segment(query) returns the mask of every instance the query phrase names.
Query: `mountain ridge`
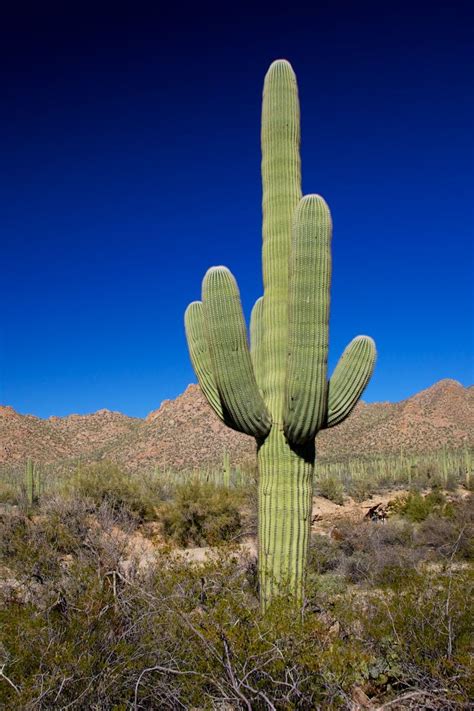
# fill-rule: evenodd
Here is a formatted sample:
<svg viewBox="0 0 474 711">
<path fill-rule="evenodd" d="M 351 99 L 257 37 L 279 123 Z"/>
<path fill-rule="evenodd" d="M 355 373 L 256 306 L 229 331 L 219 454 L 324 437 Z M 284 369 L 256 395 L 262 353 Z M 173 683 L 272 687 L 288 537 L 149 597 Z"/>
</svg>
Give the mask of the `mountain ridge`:
<svg viewBox="0 0 474 711">
<path fill-rule="evenodd" d="M 11 406 L 0 406 L 0 464 L 23 462 L 28 457 L 47 463 L 77 459 L 93 460 L 106 458 L 120 463 L 131 471 L 160 466 L 178 470 L 218 464 L 222 459 L 223 450 L 228 451 L 233 461 L 244 463 L 254 461 L 255 447 L 253 439 L 228 429 L 214 416 L 197 384 L 190 384 L 178 398 L 164 401 L 144 418 L 137 418 L 103 408 L 93 413 L 84 415 L 72 414 L 61 417 L 53 416 L 44 419 L 31 415 L 18 414 Z M 399 453 L 402 448 L 404 452 L 422 453 L 445 447 L 452 449 L 474 446 L 474 387 L 463 385 L 454 379 L 444 379 L 400 402 L 359 403 L 349 418 L 338 427 L 320 432 L 316 440 L 318 455 L 327 460 L 352 456 L 373 456 Z"/>
</svg>

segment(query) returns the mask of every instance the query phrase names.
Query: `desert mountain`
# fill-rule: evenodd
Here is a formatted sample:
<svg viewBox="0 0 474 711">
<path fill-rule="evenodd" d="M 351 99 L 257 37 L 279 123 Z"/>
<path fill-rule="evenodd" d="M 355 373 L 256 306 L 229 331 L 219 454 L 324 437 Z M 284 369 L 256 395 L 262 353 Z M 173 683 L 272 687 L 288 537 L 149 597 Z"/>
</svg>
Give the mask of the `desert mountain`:
<svg viewBox="0 0 474 711">
<path fill-rule="evenodd" d="M 0 407 L 0 464 L 23 462 L 28 456 L 39 462 L 57 462 L 81 458 L 88 460 L 107 458 L 121 463 L 130 470 L 142 470 L 157 466 L 180 470 L 216 464 L 221 461 L 224 450 L 228 451 L 233 461 L 252 462 L 256 446 L 251 438 L 229 430 L 219 422 L 208 406 L 197 385 L 189 385 L 185 392 L 174 400 L 166 401 L 144 419 L 132 418 L 117 412 L 102 410 L 90 415 L 75 415 L 45 419 L 19 414 L 9 407 Z M 379 454 L 416 453 L 428 452 L 444 447 L 451 449 L 474 445 L 474 387 L 466 388 L 454 380 L 443 380 L 425 390 L 399 403 L 360 403 L 350 417 L 338 427 L 320 433 L 317 438 L 318 456 L 324 459 L 338 459 L 350 456 L 374 456 Z"/>
</svg>

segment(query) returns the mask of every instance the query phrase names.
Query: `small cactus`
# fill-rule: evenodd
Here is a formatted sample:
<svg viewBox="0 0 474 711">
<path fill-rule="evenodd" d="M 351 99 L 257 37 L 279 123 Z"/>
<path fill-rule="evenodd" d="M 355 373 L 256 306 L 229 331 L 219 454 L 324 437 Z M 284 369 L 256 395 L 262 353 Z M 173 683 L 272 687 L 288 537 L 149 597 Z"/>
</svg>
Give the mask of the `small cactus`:
<svg viewBox="0 0 474 711">
<path fill-rule="evenodd" d="M 375 345 L 371 338 L 359 335 L 345 349 L 330 380 L 327 373 L 328 360 L 332 222 L 328 206 L 320 195 L 301 195 L 300 114 L 296 78 L 290 63 L 280 59 L 271 65 L 265 78 L 262 113 L 263 261 L 264 296 L 257 300 L 251 315 L 249 346 L 237 282 L 226 267 L 212 267 L 204 276 L 201 300 L 190 304 L 185 315 L 185 326 L 191 359 L 202 390 L 215 413 L 229 427 L 256 438 L 258 453 L 259 485 L 259 574 L 262 609 L 266 609 L 275 594 L 288 593 L 298 602 L 302 601 L 305 564 L 310 531 L 316 436 L 319 430 L 337 425 L 350 414 L 367 384 L 375 364 Z"/>
<path fill-rule="evenodd" d="M 27 507 L 29 509 L 38 504 L 41 492 L 41 476 L 39 467 L 29 458 L 27 459 L 25 470 L 25 484 Z"/>
</svg>

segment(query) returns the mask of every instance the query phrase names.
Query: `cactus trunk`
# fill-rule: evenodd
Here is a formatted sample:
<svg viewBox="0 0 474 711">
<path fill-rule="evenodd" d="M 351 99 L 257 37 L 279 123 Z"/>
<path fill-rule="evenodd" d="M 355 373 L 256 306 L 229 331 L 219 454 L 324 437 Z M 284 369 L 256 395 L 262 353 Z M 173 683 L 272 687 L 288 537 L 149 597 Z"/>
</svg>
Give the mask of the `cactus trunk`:
<svg viewBox="0 0 474 711">
<path fill-rule="evenodd" d="M 311 519 L 313 479 L 315 458 L 313 445 L 297 449 L 290 447 L 281 429 L 273 427 L 269 435 L 258 449 L 259 484 L 258 489 L 258 563 L 261 606 L 265 610 L 275 594 L 286 594 L 295 599 L 297 603 L 301 603 L 303 596 L 303 582 L 309 539 Z"/>
</svg>

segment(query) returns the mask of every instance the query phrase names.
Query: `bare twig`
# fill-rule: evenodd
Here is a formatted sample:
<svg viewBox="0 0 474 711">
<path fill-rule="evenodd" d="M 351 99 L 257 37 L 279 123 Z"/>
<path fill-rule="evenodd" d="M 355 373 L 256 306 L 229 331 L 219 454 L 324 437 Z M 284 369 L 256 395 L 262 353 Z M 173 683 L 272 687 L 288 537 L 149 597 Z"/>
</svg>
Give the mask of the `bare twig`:
<svg viewBox="0 0 474 711">
<path fill-rule="evenodd" d="M 171 674 L 176 675 L 192 675 L 200 677 L 205 678 L 202 674 L 189 670 L 179 670 L 161 666 L 159 664 L 154 666 L 143 669 L 139 676 L 135 685 L 134 698 L 134 711 L 137 711 L 138 707 L 138 697 L 139 687 L 141 683 L 143 676 L 148 673 L 156 671 L 163 673 Z"/>
<path fill-rule="evenodd" d="M 3 678 L 15 691 L 19 696 L 21 694 L 20 690 L 14 683 L 4 672 L 5 665 L 0 666 L 0 678 Z"/>
</svg>

